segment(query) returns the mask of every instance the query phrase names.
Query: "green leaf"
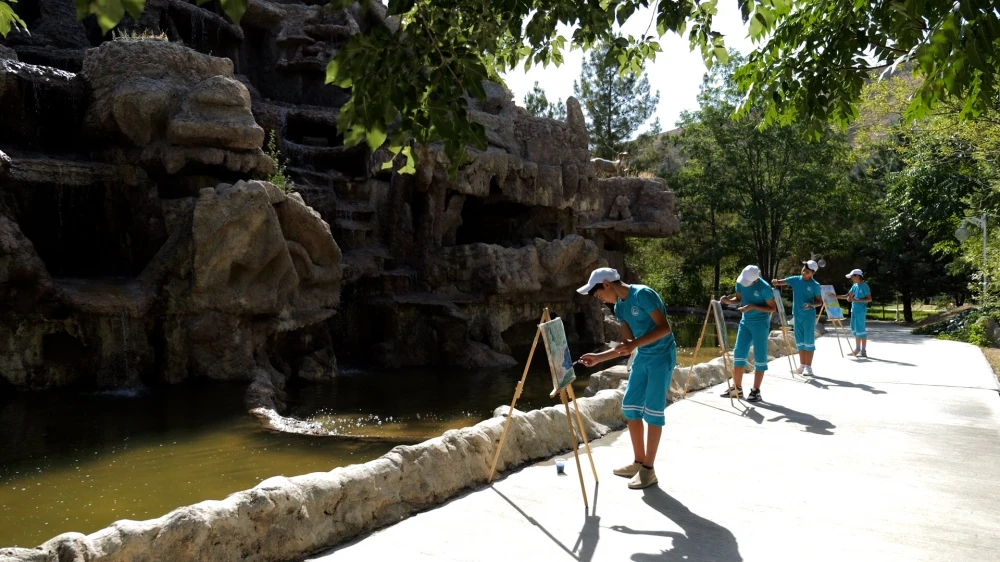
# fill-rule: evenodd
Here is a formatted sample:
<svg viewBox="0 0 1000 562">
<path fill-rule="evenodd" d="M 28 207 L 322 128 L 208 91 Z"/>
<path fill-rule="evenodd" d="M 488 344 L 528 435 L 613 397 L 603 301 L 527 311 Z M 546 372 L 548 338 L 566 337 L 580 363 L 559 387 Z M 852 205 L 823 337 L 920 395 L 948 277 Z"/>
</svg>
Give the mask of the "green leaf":
<svg viewBox="0 0 1000 562">
<path fill-rule="evenodd" d="M 749 19 L 749 35 L 751 39 L 755 39 L 759 37 L 764 31 L 764 26 L 761 20 L 763 18 L 758 18 L 756 14 Z"/>
<path fill-rule="evenodd" d="M 406 158 L 406 162 L 404 166 L 400 168 L 399 173 L 404 174 L 412 174 L 416 172 L 415 165 L 414 167 L 415 160 L 410 146 L 403 147 L 402 153 Z"/>
<path fill-rule="evenodd" d="M 235 23 L 239 23 L 247 9 L 249 0 L 220 0 L 224 11 L 229 18 Z"/>
<path fill-rule="evenodd" d="M 17 29 L 17 28 L 26 29 L 26 26 L 24 22 L 13 10 L 10 5 L 9 5 L 2 0 L 0 0 L 0 36 L 6 37 L 12 28 Z M 8 0 L 12 3 L 16 3 L 16 0 Z"/>
<path fill-rule="evenodd" d="M 369 149 L 373 152 L 381 146 L 385 142 L 387 135 L 381 123 L 377 125 L 373 125 L 371 129 L 367 131 L 366 138 Z"/>
<path fill-rule="evenodd" d="M 344 147 L 350 147 L 355 146 L 366 138 L 366 132 L 363 126 L 355 124 L 348 129 L 344 135 Z"/>
</svg>

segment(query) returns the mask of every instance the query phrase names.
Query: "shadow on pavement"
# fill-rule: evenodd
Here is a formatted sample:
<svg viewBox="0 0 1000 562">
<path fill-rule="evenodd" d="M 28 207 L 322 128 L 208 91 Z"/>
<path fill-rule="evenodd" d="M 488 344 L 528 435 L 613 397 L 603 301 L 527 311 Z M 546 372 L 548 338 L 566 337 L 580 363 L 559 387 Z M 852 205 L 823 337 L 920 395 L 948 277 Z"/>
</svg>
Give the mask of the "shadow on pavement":
<svg viewBox="0 0 1000 562">
<path fill-rule="evenodd" d="M 529 515 L 524 510 L 496 488 L 491 486 L 492 490 L 510 505 L 530 523 L 535 526 L 552 541 L 569 555 L 580 562 L 591 562 L 599 540 L 600 524 L 600 517 L 596 514 L 597 508 L 597 497 L 599 489 L 599 483 L 595 483 L 593 495 L 593 512 L 586 511 L 584 524 L 572 549 L 570 549 L 535 519 Z"/>
<path fill-rule="evenodd" d="M 870 385 L 864 384 L 853 383 L 846 381 L 814 375 L 807 379 L 807 384 L 823 389 L 828 389 L 832 387 L 855 388 L 874 394 L 887 394 L 886 391 L 876 389 Z M 825 384 L 818 381 L 824 381 L 829 384 Z"/>
<path fill-rule="evenodd" d="M 658 553 L 634 553 L 630 559 L 637 562 L 668 562 L 673 561 L 696 562 L 740 562 L 744 559 L 740 554 L 735 536 L 726 528 L 691 512 L 687 507 L 657 486 L 643 490 L 643 501 L 682 529 L 684 533 L 662 530 L 639 530 L 620 525 L 612 526 L 612 530 L 627 534 L 635 534 L 664 537 L 672 539 L 672 548 Z"/>
<path fill-rule="evenodd" d="M 812 415 L 794 410 L 786 407 L 762 401 L 760 402 L 755 402 L 753 406 L 748 406 L 743 416 L 750 418 L 758 424 L 762 424 L 765 418 L 761 413 L 756 411 L 755 408 L 759 408 L 772 411 L 779 414 L 779 415 L 766 421 L 772 422 L 783 420 L 790 423 L 794 423 L 804 426 L 804 431 L 820 435 L 833 435 L 832 429 L 836 427 L 834 424 L 826 420 L 820 419 Z"/>
<path fill-rule="evenodd" d="M 916 365 L 911 363 L 901 362 L 883 359 L 872 357 L 862 357 L 855 360 L 860 363 L 874 362 L 885 363 L 903 366 L 912 367 L 916 367 Z"/>
</svg>

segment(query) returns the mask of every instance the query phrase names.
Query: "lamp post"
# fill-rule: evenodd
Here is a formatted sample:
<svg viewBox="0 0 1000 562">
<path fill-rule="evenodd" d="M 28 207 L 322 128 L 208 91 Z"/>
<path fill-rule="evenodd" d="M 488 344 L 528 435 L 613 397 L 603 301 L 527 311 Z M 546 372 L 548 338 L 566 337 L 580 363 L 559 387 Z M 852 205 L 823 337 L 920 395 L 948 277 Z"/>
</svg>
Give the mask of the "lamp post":
<svg viewBox="0 0 1000 562">
<path fill-rule="evenodd" d="M 969 238 L 971 234 L 966 227 L 966 223 L 971 223 L 977 226 L 981 227 L 983 240 L 983 254 L 982 277 L 983 293 L 985 297 L 988 284 L 987 277 L 987 228 L 986 213 L 983 213 L 982 218 L 972 217 L 967 217 L 962 219 L 960 226 L 955 232 L 955 236 L 961 243 Z"/>
</svg>

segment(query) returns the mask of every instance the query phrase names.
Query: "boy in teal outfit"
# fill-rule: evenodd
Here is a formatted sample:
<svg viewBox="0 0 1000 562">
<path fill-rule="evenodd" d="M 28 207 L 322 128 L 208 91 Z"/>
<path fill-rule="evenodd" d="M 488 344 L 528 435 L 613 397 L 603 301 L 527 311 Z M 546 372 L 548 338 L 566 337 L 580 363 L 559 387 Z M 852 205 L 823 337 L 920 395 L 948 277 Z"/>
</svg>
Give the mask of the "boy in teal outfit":
<svg viewBox="0 0 1000 562">
<path fill-rule="evenodd" d="M 793 291 L 793 302 L 792 306 L 794 330 L 794 336 L 799 353 L 800 367 L 794 371 L 798 374 L 813 376 L 812 363 L 815 347 L 815 327 L 817 319 L 816 310 L 822 307 L 821 285 L 814 279 L 814 274 L 819 268 L 818 262 L 811 260 L 802 262 L 803 266 L 799 276 L 791 276 L 782 280 L 772 280 L 775 287 L 791 287 Z"/>
<path fill-rule="evenodd" d="M 652 289 L 643 285 L 622 283 L 616 269 L 600 268 L 593 271 L 587 284 L 577 289 L 579 293 L 594 296 L 604 303 L 615 305 L 615 315 L 620 323 L 623 342 L 614 349 L 600 354 L 585 354 L 579 361 L 587 367 L 618 357 L 626 357 L 638 349 L 632 365 L 622 406 L 634 450 L 634 462 L 615 470 L 613 474 L 631 479 L 628 485 L 631 489 L 645 488 L 658 482 L 653 467 L 665 419 L 664 414 L 668 389 L 676 363 L 676 343 L 667 319 L 665 307 L 659 295 Z M 643 419 L 649 425 L 645 446 L 643 442 Z"/>
<path fill-rule="evenodd" d="M 856 348 L 852 354 L 858 357 L 867 357 L 866 348 L 867 341 L 866 324 L 867 307 L 871 299 L 871 289 L 864 280 L 862 270 L 855 269 L 845 276 L 851 279 L 854 284 L 847 294 L 838 297 L 851 302 L 851 316 L 850 323 L 851 329 L 856 339 Z"/>
<path fill-rule="evenodd" d="M 761 400 L 760 388 L 765 372 L 768 367 L 768 339 L 770 331 L 770 314 L 776 310 L 776 306 L 771 286 L 761 278 L 759 268 L 753 265 L 748 265 L 737 278 L 736 291 L 732 297 L 722 296 L 719 301 L 726 305 L 741 304 L 739 310 L 743 315 L 739 325 L 735 347 L 733 351 L 734 364 L 733 379 L 734 387 L 722 395 L 728 397 L 734 391 L 739 398 L 743 398 L 742 379 L 747 366 L 750 346 L 752 342 L 754 351 L 754 385 L 749 394 L 747 401 L 754 402 Z"/>
</svg>

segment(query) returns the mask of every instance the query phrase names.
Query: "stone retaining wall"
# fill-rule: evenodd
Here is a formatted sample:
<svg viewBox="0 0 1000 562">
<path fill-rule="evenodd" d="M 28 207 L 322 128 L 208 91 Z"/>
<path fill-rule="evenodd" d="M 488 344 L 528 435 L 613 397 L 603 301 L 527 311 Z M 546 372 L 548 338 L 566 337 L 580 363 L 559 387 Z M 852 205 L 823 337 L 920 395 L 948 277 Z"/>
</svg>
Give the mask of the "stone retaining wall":
<svg viewBox="0 0 1000 562">
<path fill-rule="evenodd" d="M 294 560 L 345 541 L 357 535 L 396 523 L 416 512 L 438 505 L 461 491 L 485 483 L 505 418 L 495 417 L 471 427 L 446 432 L 443 436 L 410 446 L 399 446 L 375 460 L 326 472 L 268 479 L 251 490 L 238 492 L 221 501 L 207 501 L 177 509 L 158 519 L 143 521 L 124 520 L 89 535 L 65 533 L 34 549 L 0 549 L 0 561 L 37 562 L 175 562 L 192 560 L 275 561 Z M 570 448 L 564 410 L 562 405 L 516 414 L 498 463 L 498 471 L 507 470 Z M 620 408 L 622 390 L 607 390 L 577 401 L 591 440 L 625 425 Z"/>
<path fill-rule="evenodd" d="M 143 521 L 123 520 L 92 534 L 65 533 L 34 549 L 0 549 L 0 562 L 173 562 L 193 560 L 274 561 L 294 560 L 399 521 L 421 510 L 434 507 L 460 492 L 485 483 L 505 419 L 502 414 L 471 427 L 449 431 L 442 436 L 413 446 L 398 446 L 385 455 L 367 463 L 293 477 L 271 477 L 250 490 L 238 492 L 220 501 L 207 501 L 177 509 L 160 518 Z M 526 412 L 517 411 L 497 466 L 500 472 L 568 449 L 567 423 L 562 405 Z M 624 390 L 618 388 L 627 375 L 627 367 L 617 366 L 591 376 L 593 396 L 577 400 L 590 440 L 624 426 L 620 405 Z M 693 378 L 689 390 L 704 389 L 727 379 L 721 357 L 705 363 L 675 370 L 668 399 L 677 401 L 689 372 Z M 789 352 L 778 331 L 773 333 L 768 347 L 779 357 Z"/>
<path fill-rule="evenodd" d="M 674 370 L 668 394 L 668 402 L 674 402 L 683 398 L 684 385 L 690 375 L 691 381 L 688 387 L 689 392 L 700 390 L 726 381 L 729 375 L 722 357 L 717 357 L 709 361 L 690 366 L 678 366 Z M 628 377 L 628 368 L 623 364 L 592 375 L 586 393 L 590 397 L 602 390 L 618 388 Z M 791 333 L 787 344 L 780 330 L 775 330 L 770 334 L 768 346 L 769 361 L 782 357 L 794 352 L 794 345 L 791 345 Z M 704 350 L 704 355 L 718 352 L 714 349 Z M 751 350 L 748 361 L 753 363 L 753 350 Z M 822 334 L 821 328 L 817 328 L 817 336 Z"/>
</svg>

